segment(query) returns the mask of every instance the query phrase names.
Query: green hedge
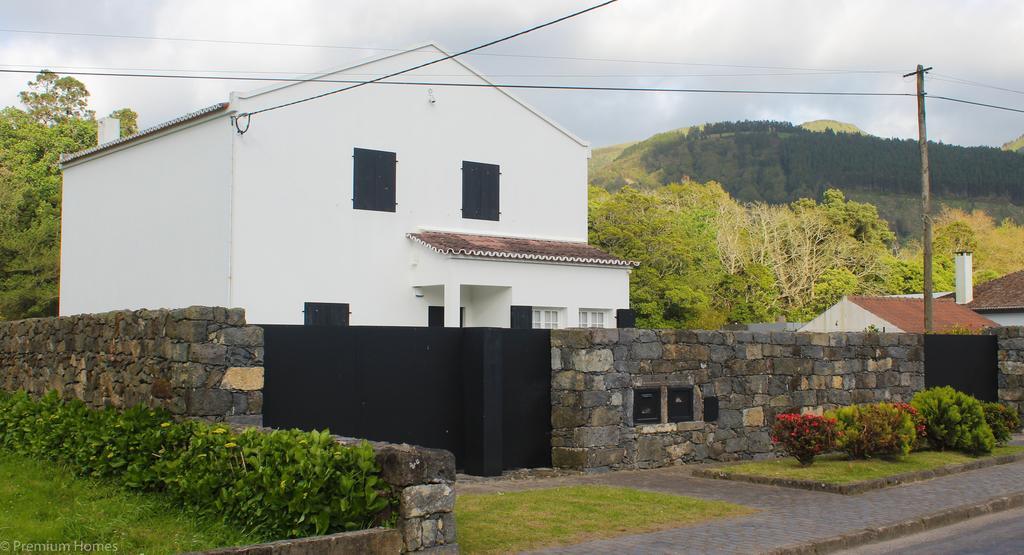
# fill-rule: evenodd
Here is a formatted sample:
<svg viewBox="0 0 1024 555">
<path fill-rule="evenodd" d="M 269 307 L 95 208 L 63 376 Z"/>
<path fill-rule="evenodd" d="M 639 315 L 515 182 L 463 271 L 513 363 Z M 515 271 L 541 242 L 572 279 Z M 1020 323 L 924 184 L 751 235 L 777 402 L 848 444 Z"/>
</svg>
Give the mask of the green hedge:
<svg viewBox="0 0 1024 555">
<path fill-rule="evenodd" d="M 394 502 L 390 489 L 382 480 L 370 445 L 341 446 L 327 432 L 275 431 L 267 433 L 251 429 L 235 435 L 226 425 L 191 421 L 175 422 L 166 411 L 144 408 L 92 410 L 77 400 L 63 401 L 53 392 L 36 401 L 21 391 L 15 394 L 0 393 L 0 448 L 20 454 L 63 462 L 80 475 L 117 480 L 132 489 L 166 492 L 204 516 L 232 523 L 263 538 L 295 537 L 366 528 L 379 524 Z"/>
<path fill-rule="evenodd" d="M 912 413 L 898 405 L 887 403 L 877 403 L 846 406 L 830 411 L 825 415 L 836 419 L 838 435 L 837 447 L 853 459 L 863 459 L 881 456 L 900 456 L 909 454 L 915 442 L 917 434 Z"/>
</svg>

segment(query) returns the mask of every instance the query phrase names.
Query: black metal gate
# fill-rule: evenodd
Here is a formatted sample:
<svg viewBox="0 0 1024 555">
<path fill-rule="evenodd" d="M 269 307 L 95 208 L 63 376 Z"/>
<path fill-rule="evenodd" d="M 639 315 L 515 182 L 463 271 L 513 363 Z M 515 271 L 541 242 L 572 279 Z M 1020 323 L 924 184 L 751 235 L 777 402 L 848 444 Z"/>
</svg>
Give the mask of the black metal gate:
<svg viewBox="0 0 1024 555">
<path fill-rule="evenodd" d="M 517 330 L 482 328 L 330 327 L 265 325 L 265 350 L 264 425 L 278 428 L 329 429 L 335 434 L 381 441 L 404 442 L 449 450 L 455 455 L 458 467 L 471 474 L 494 475 L 504 469 L 550 466 L 550 333 L 546 330 Z"/>
<path fill-rule="evenodd" d="M 984 401 L 997 401 L 998 373 L 997 337 L 993 335 L 935 335 L 929 334 L 924 336 L 925 387 L 950 386 Z"/>
</svg>

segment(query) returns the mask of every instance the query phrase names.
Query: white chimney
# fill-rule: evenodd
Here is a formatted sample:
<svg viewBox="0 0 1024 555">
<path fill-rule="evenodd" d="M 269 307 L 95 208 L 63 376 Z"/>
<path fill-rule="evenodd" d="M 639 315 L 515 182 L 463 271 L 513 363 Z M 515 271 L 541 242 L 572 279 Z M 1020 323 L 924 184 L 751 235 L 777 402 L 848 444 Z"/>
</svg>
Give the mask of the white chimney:
<svg viewBox="0 0 1024 555">
<path fill-rule="evenodd" d="M 111 142 L 120 138 L 120 123 L 117 118 L 109 117 L 103 117 L 98 120 L 98 144 L 103 144 Z"/>
<path fill-rule="evenodd" d="M 973 299 L 973 283 L 972 252 L 957 252 L 955 260 L 955 300 L 957 304 L 969 304 Z"/>
</svg>

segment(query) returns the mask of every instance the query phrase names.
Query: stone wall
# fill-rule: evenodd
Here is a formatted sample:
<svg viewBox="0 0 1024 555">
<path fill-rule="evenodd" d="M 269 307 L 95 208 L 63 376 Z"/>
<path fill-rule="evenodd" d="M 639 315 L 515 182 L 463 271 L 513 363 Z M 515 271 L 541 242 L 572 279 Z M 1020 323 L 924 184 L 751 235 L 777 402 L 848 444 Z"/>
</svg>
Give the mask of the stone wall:
<svg viewBox="0 0 1024 555">
<path fill-rule="evenodd" d="M 998 342 L 998 362 L 999 366 L 998 383 L 998 396 L 1000 401 L 1008 405 L 1016 407 L 1024 417 L 1024 327 L 1007 327 L 994 329 Z"/>
<path fill-rule="evenodd" d="M 581 469 L 648 468 L 710 459 L 724 461 L 768 455 L 773 450 L 768 429 L 776 413 L 795 409 L 819 413 L 835 406 L 878 401 L 906 401 L 924 385 L 923 337 L 915 334 L 858 333 L 826 334 L 821 333 L 602 329 L 598 330 L 557 330 L 552 333 L 552 457 L 554 466 Z M 633 425 L 634 388 L 662 388 L 661 423 Z M 666 421 L 665 390 L 675 386 L 693 388 L 693 421 L 674 423 Z M 704 398 L 718 398 L 719 410 L 717 421 L 704 421 Z"/>
<path fill-rule="evenodd" d="M 77 397 L 93 407 L 127 407 L 139 404 L 165 408 L 176 415 L 257 425 L 261 422 L 263 377 L 263 329 L 246 325 L 244 310 L 194 306 L 176 310 L 141 310 L 0 322 L 0 386 L 9 391 L 22 389 L 37 396 L 54 389 L 66 397 Z"/>
</svg>

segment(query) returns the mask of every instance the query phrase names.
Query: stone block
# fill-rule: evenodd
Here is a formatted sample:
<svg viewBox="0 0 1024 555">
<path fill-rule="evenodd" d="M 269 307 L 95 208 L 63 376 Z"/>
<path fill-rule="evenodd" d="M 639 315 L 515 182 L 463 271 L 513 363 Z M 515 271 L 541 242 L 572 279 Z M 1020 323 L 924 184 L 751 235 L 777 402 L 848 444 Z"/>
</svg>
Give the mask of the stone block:
<svg viewBox="0 0 1024 555">
<path fill-rule="evenodd" d="M 404 518 L 422 517 L 438 513 L 450 513 L 454 508 L 456 496 L 452 487 L 447 484 L 424 484 L 406 487 L 401 490 L 399 497 L 399 513 Z"/>
<path fill-rule="evenodd" d="M 612 350 L 604 348 L 584 351 L 575 351 L 572 356 L 573 368 L 579 371 L 592 373 L 597 372 L 611 372 L 613 368 L 613 364 L 614 360 Z"/>
<path fill-rule="evenodd" d="M 166 326 L 165 334 L 169 338 L 182 340 L 188 342 L 204 342 L 208 340 L 207 325 L 207 321 L 199 320 L 181 320 L 177 321 L 173 321 Z"/>
<path fill-rule="evenodd" d="M 672 444 L 666 447 L 667 452 L 669 457 L 674 460 L 682 459 L 691 456 L 695 451 L 695 447 L 694 443 L 690 441 L 685 441 L 687 442 L 676 444 Z"/>
<path fill-rule="evenodd" d="M 756 427 L 764 425 L 764 417 L 763 408 L 758 406 L 743 410 L 742 417 L 743 425 L 749 427 Z"/>
<path fill-rule="evenodd" d="M 551 348 L 551 368 L 554 370 L 559 370 L 563 369 L 562 360 L 562 352 L 560 348 Z"/>
<path fill-rule="evenodd" d="M 233 404 L 233 398 L 231 392 L 225 390 L 209 389 L 192 389 L 187 391 L 186 409 L 190 415 L 199 416 L 224 416 L 230 414 Z"/>
<path fill-rule="evenodd" d="M 229 367 L 226 371 L 219 386 L 224 389 L 243 391 L 251 391 L 262 390 L 264 386 L 264 367 Z"/>
<path fill-rule="evenodd" d="M 215 320 L 215 315 L 214 308 L 206 306 L 191 306 L 184 309 L 182 313 L 185 319 L 196 320 Z"/>
<path fill-rule="evenodd" d="M 245 346 L 258 347 L 263 346 L 264 340 L 264 336 L 263 329 L 258 326 L 245 326 L 241 327 L 226 328 L 218 332 L 218 341 L 226 345 L 233 346 Z"/>
<path fill-rule="evenodd" d="M 681 343 L 665 344 L 663 347 L 662 357 L 667 360 L 708 360 L 710 357 L 710 348 L 705 345 L 701 345 Z M 732 353 L 732 349 L 724 349 L 731 357 Z"/>
<path fill-rule="evenodd" d="M 603 406 L 593 408 L 588 422 L 590 426 L 601 427 L 611 426 L 621 424 L 623 419 L 621 410 L 617 407 Z"/>
<path fill-rule="evenodd" d="M 151 393 L 153 397 L 160 399 L 169 399 L 174 396 L 170 381 L 162 378 L 156 378 L 151 385 Z"/>
<path fill-rule="evenodd" d="M 189 360 L 195 362 L 206 364 L 221 365 L 226 365 L 227 346 L 211 343 L 200 343 L 198 344 L 192 344 L 189 350 Z"/>
<path fill-rule="evenodd" d="M 594 345 L 612 345 L 617 343 L 619 339 L 619 329 L 595 329 L 591 331 L 591 339 Z"/>
<path fill-rule="evenodd" d="M 388 444 L 375 449 L 375 458 L 377 463 L 381 468 L 381 476 L 388 484 L 398 487 L 403 487 L 418 484 L 455 481 L 455 462 L 454 455 L 448 450 L 426 448 L 404 444 Z"/>
<path fill-rule="evenodd" d="M 566 429 L 580 427 L 587 423 L 583 410 L 577 407 L 552 407 L 552 427 L 555 429 Z"/>
<path fill-rule="evenodd" d="M 551 333 L 551 347 L 565 347 L 577 349 L 591 347 L 590 335 L 588 330 L 553 330 Z"/>
<path fill-rule="evenodd" d="M 574 444 L 580 447 L 600 447 L 613 446 L 619 444 L 620 432 L 619 426 L 603 426 L 601 427 L 581 427 L 573 430 L 573 438 Z"/>
<path fill-rule="evenodd" d="M 660 359 L 662 356 L 662 344 L 659 342 L 647 342 L 643 343 L 632 343 L 630 350 L 630 358 L 633 360 L 649 360 Z"/>
<path fill-rule="evenodd" d="M 557 468 L 580 469 L 586 468 L 587 462 L 587 449 L 578 448 L 554 447 L 552 450 L 552 465 Z"/>
<path fill-rule="evenodd" d="M 565 390 L 580 391 L 585 389 L 585 379 L 582 373 L 570 370 L 565 371 L 554 372 L 552 376 L 552 388 L 555 390 Z"/>
</svg>

